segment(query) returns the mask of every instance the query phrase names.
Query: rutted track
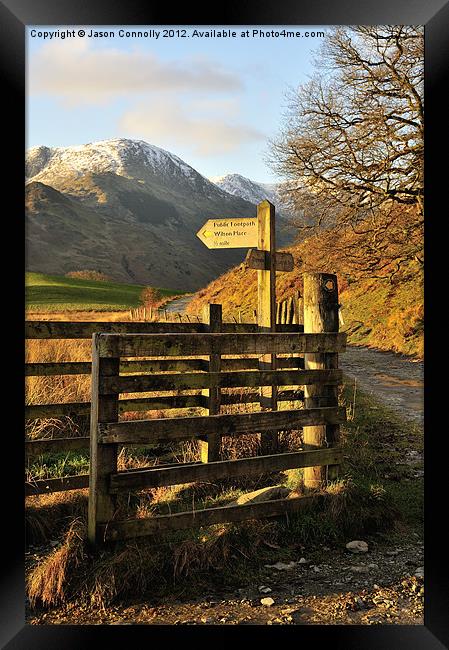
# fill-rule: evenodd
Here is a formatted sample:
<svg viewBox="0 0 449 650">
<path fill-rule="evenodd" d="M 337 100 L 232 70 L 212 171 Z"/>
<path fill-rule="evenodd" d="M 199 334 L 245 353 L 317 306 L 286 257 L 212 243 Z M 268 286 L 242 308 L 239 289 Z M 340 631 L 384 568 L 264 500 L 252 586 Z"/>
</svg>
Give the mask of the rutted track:
<svg viewBox="0 0 449 650">
<path fill-rule="evenodd" d="M 339 364 L 346 376 L 355 381 L 356 386 L 365 392 L 373 395 L 394 411 L 408 420 L 412 420 L 422 425 L 423 421 L 423 394 L 424 364 L 420 361 L 415 361 L 403 356 L 390 352 L 385 352 L 362 347 L 348 346 L 346 351 L 339 358 Z"/>
<path fill-rule="evenodd" d="M 167 313 L 178 313 L 183 314 L 189 302 L 192 300 L 193 296 L 194 295 L 190 294 L 173 300 L 166 304 L 164 308 Z"/>
</svg>

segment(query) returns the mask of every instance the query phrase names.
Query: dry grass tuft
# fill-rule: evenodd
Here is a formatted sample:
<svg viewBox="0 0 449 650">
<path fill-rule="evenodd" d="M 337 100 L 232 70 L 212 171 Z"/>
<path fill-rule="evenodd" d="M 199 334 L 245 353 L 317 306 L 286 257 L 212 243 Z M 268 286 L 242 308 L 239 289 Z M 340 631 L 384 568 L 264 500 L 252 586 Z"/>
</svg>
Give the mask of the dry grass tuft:
<svg viewBox="0 0 449 650">
<path fill-rule="evenodd" d="M 214 530 L 209 531 L 200 538 L 194 539 L 187 539 L 183 541 L 173 549 L 173 577 L 174 581 L 181 576 L 187 577 L 196 572 L 203 571 L 217 570 L 221 569 L 230 557 L 231 547 L 228 531 L 229 527 L 224 525 L 214 526 Z"/>
<path fill-rule="evenodd" d="M 26 526 L 26 538 L 28 543 L 42 543 L 61 534 L 68 522 L 78 519 L 87 520 L 87 503 L 88 489 L 78 490 L 31 496 L 27 497 L 25 518 Z"/>
<path fill-rule="evenodd" d="M 86 578 L 84 597 L 89 598 L 91 604 L 104 607 L 118 598 L 132 597 L 145 594 L 151 586 L 159 581 L 163 583 L 164 579 L 161 573 L 161 560 L 160 553 L 151 545 L 143 545 L 140 541 L 130 542 L 114 551 L 110 551 L 95 559 Z M 75 594 L 78 589 L 74 583 Z"/>
<path fill-rule="evenodd" d="M 223 436 L 221 443 L 221 456 L 222 460 L 234 460 L 240 458 L 256 456 L 260 454 L 260 436 L 256 434 L 249 434 L 247 435 Z"/>
<path fill-rule="evenodd" d="M 70 525 L 64 537 L 62 544 L 48 555 L 46 559 L 35 567 L 28 576 L 27 585 L 27 594 L 32 607 L 39 601 L 46 606 L 54 605 L 64 601 L 66 597 L 66 588 L 70 581 L 70 575 L 85 559 L 84 543 L 85 529 L 84 520 L 75 519 Z"/>
</svg>

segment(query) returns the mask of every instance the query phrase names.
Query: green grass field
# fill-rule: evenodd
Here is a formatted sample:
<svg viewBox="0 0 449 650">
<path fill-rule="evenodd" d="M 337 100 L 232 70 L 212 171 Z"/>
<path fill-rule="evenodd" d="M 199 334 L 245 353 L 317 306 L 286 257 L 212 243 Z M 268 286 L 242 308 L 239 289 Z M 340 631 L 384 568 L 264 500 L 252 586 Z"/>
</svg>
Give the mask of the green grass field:
<svg viewBox="0 0 449 650">
<path fill-rule="evenodd" d="M 59 276 L 27 272 L 26 277 L 26 290 L 25 297 L 27 310 L 57 311 L 78 310 L 91 310 L 100 311 L 130 309 L 141 305 L 140 296 L 144 286 L 100 281 L 83 280 Z M 183 292 L 158 288 L 162 296 L 174 296 Z"/>
</svg>

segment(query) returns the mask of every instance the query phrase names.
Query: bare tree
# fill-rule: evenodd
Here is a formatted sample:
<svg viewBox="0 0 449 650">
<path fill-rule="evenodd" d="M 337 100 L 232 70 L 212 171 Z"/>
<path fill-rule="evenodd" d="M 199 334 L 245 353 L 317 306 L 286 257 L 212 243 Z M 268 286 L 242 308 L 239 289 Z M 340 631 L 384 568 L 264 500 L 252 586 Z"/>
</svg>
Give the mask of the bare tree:
<svg viewBox="0 0 449 650">
<path fill-rule="evenodd" d="M 411 259 L 422 265 L 423 207 L 423 28 L 413 26 L 362 26 L 347 28 L 337 27 L 326 37 L 316 62 L 317 72 L 311 81 L 290 94 L 288 110 L 280 137 L 272 143 L 270 160 L 274 169 L 287 179 L 284 192 L 291 207 L 307 216 L 305 228 L 333 229 L 333 248 L 329 253 L 352 256 L 359 271 L 373 271 L 385 264 L 398 266 Z"/>
</svg>

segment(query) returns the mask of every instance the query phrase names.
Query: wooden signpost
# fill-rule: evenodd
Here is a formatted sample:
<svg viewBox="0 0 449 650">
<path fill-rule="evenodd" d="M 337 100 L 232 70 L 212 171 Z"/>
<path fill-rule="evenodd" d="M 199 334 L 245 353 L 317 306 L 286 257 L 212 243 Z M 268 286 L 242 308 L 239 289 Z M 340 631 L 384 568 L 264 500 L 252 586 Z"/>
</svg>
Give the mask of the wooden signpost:
<svg viewBox="0 0 449 650">
<path fill-rule="evenodd" d="M 256 269 L 258 273 L 258 288 L 257 321 L 261 332 L 276 332 L 276 271 L 293 271 L 293 256 L 289 253 L 276 252 L 275 243 L 275 206 L 266 200 L 257 205 L 257 218 L 209 219 L 197 233 L 200 240 L 210 249 L 231 248 L 243 248 L 257 246 L 257 250 L 250 250 L 245 260 L 247 268 Z M 277 401 L 276 386 L 262 386 L 260 390 L 260 404 L 263 409 L 277 410 Z M 261 436 L 261 451 L 263 455 L 269 454 L 276 450 L 278 436 L 277 432 L 263 432 Z M 260 359 L 259 364 L 260 370 L 274 370 L 276 366 L 276 354 L 263 354 Z"/>
</svg>

